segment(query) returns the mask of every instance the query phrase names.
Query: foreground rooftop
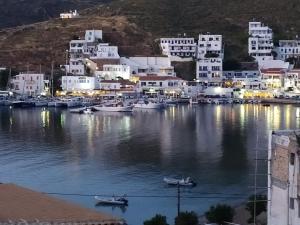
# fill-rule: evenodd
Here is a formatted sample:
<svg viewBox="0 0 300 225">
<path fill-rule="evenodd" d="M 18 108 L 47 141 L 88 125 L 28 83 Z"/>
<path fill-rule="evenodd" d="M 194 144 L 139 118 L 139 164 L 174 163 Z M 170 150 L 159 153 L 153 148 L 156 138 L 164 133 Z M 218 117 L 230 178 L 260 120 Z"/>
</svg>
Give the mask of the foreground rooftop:
<svg viewBox="0 0 300 225">
<path fill-rule="evenodd" d="M 32 223 L 36 221 L 54 223 L 61 223 L 65 222 L 81 224 L 106 225 L 116 225 L 123 224 L 123 221 L 107 214 L 84 208 L 78 205 L 55 198 L 42 193 L 38 192 L 12 184 L 0 184 L 0 222 L 6 222 L 10 221 L 14 222 L 21 221 L 25 221 Z"/>
</svg>

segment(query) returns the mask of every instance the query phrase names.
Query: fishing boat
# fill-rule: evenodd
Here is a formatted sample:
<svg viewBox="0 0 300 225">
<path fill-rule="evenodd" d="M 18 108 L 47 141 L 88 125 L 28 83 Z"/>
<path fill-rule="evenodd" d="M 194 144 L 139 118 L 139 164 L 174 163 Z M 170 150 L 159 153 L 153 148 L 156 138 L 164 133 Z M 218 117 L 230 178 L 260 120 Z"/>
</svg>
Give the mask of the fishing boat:
<svg viewBox="0 0 300 225">
<path fill-rule="evenodd" d="M 174 185 L 185 186 L 192 187 L 196 186 L 196 183 L 189 177 L 180 179 L 168 178 L 165 177 L 163 180 L 166 184 L 170 185 Z"/>
<path fill-rule="evenodd" d="M 110 198 L 102 198 L 98 196 L 96 196 L 94 197 L 97 202 L 96 203 L 97 205 L 101 204 L 102 205 L 114 205 L 127 206 L 128 204 L 128 200 L 124 197 L 126 196 L 122 197 L 114 197 L 114 196 Z"/>
<path fill-rule="evenodd" d="M 107 103 L 99 105 L 93 106 L 93 109 L 97 110 L 95 111 L 112 112 L 132 112 L 132 106 L 125 106 L 123 102 L 107 102 Z"/>
</svg>

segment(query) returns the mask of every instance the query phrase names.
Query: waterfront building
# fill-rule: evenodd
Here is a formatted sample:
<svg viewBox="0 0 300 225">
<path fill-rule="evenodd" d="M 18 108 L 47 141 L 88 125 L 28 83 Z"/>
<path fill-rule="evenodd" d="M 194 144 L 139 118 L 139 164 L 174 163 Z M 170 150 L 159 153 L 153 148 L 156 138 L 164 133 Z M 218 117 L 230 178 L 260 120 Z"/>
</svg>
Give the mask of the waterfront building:
<svg viewBox="0 0 300 225">
<path fill-rule="evenodd" d="M 261 88 L 261 82 L 260 71 L 258 67 L 258 63 L 254 62 L 241 62 L 240 64 L 240 68 L 239 70 L 229 71 L 223 71 L 223 75 L 226 80 L 225 85 L 228 86 L 247 89 L 256 89 L 256 90 Z"/>
<path fill-rule="evenodd" d="M 294 131 L 291 130 L 287 131 L 273 131 L 270 135 L 268 155 L 268 208 L 267 212 L 268 218 L 268 225 L 281 225 L 283 224 L 296 225 L 300 224 L 300 182 L 299 175 L 300 177 L 299 143 L 300 131 Z"/>
<path fill-rule="evenodd" d="M 260 22 L 249 22 L 249 31 L 248 48 L 248 52 L 250 56 L 254 57 L 256 61 L 260 64 L 262 61 L 273 60 L 273 58 L 272 51 L 274 46 L 273 41 L 273 33 L 272 29 Z"/>
<path fill-rule="evenodd" d="M 284 90 L 288 91 L 292 91 L 296 93 L 300 93 L 300 70 L 298 69 L 294 69 L 287 72 L 286 73 L 284 79 Z"/>
<path fill-rule="evenodd" d="M 154 74 L 160 76 L 176 76 L 176 74 L 174 70 L 174 68 L 171 64 L 171 59 L 168 57 L 121 57 L 120 62 L 120 64 L 129 66 L 130 68 L 130 74 L 134 76 L 138 75 L 141 76 L 145 76 L 149 74 Z"/>
<path fill-rule="evenodd" d="M 38 192 L 12 184 L 0 184 L 0 197 L 1 201 L 0 208 L 0 224 L 9 224 L 13 225 L 24 224 L 30 225 L 43 224 L 50 224 L 57 225 L 61 224 L 78 225 L 85 225 L 89 224 L 100 225 L 121 225 L 125 224 L 125 221 L 107 214 L 101 213 L 94 210 L 84 208 L 78 205 L 55 198 L 42 193 Z"/>
<path fill-rule="evenodd" d="M 209 86 L 212 85 L 220 85 L 223 79 L 223 62 L 222 58 L 204 58 L 206 59 L 201 59 L 197 60 L 196 65 L 196 69 L 197 79 L 202 83 Z"/>
<path fill-rule="evenodd" d="M 196 55 L 196 43 L 194 38 L 183 37 L 179 37 L 177 38 L 160 38 L 160 46 L 162 50 L 162 54 L 167 56 L 171 58 L 172 61 L 182 61 L 183 58 L 188 58 L 191 62 Z"/>
<path fill-rule="evenodd" d="M 140 76 L 137 85 L 137 91 L 141 93 L 158 93 L 162 94 L 167 93 L 177 94 L 181 94 L 183 90 L 183 87 L 185 83 L 185 81 L 180 78 L 176 77 L 168 76 L 162 76 L 150 75 L 146 76 Z"/>
<path fill-rule="evenodd" d="M 261 76 L 262 88 L 264 89 L 279 90 L 282 88 L 283 88 L 284 83 L 284 79 L 286 71 L 284 69 L 278 68 L 274 68 L 270 69 L 262 69 L 261 72 Z"/>
<path fill-rule="evenodd" d="M 300 55 L 300 40 L 279 40 L 279 46 L 277 47 L 276 48 L 277 57 L 275 58 L 282 60 L 286 60 L 289 58 L 298 58 Z"/>
<path fill-rule="evenodd" d="M 219 86 L 223 79 L 223 59 L 224 55 L 222 39 L 222 35 L 200 34 L 199 36 L 197 53 L 196 72 L 196 79 L 207 86 Z"/>
<path fill-rule="evenodd" d="M 130 66 L 126 65 L 105 65 L 107 64 L 103 65 L 103 71 L 96 71 L 96 76 L 98 76 L 105 80 L 110 80 L 125 79 L 129 80 L 131 76 Z"/>
<path fill-rule="evenodd" d="M 222 35 L 201 34 L 200 34 L 199 36 L 197 50 L 197 57 L 198 59 L 213 58 L 219 58 L 223 59 L 224 57 L 224 52 L 222 39 Z"/>
<path fill-rule="evenodd" d="M 36 73 L 19 73 L 19 74 L 12 78 L 10 82 L 11 82 L 11 91 L 17 94 L 22 95 L 32 96 L 45 95 L 49 90 L 49 80 L 45 80 L 45 76 L 44 74 Z"/>
<path fill-rule="evenodd" d="M 63 19 L 70 19 L 79 17 L 79 12 L 78 14 L 77 10 L 72 11 L 63 13 L 60 14 L 60 18 Z"/>
<path fill-rule="evenodd" d="M 62 76 L 62 82 L 61 86 L 63 91 L 71 92 L 76 91 L 91 91 L 95 89 L 99 89 L 99 84 L 100 80 L 99 79 L 95 77 L 83 76 Z"/>
</svg>

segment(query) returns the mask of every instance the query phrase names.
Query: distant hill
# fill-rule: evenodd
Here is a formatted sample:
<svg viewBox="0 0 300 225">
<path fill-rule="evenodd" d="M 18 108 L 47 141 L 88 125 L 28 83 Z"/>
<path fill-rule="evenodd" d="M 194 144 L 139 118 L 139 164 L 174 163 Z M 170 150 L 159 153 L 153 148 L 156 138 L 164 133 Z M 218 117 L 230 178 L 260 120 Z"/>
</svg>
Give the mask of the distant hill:
<svg viewBox="0 0 300 225">
<path fill-rule="evenodd" d="M 207 32 L 224 35 L 225 49 L 225 60 L 237 60 L 244 61 L 247 57 L 248 22 L 254 18 L 269 25 L 275 31 L 275 41 L 284 38 L 293 38 L 300 33 L 300 7 L 299 0 L 174 0 L 8 0 L 0 0 L 0 26 L 5 27 L 45 20 L 58 16 L 59 12 L 77 8 L 82 9 L 80 12 L 83 18 L 70 21 L 62 21 L 58 19 L 50 19 L 49 21 L 0 31 L 0 64 L 7 65 L 23 65 L 27 63 L 35 65 L 40 63 L 50 65 L 50 60 L 55 59 L 58 63 L 63 63 L 63 55 L 70 39 L 75 35 L 82 34 L 86 28 L 106 29 L 107 34 L 106 39 L 113 44 L 120 45 L 120 55 L 138 55 L 159 54 L 158 37 L 176 36 L 181 33 L 197 38 L 198 34 Z"/>
</svg>

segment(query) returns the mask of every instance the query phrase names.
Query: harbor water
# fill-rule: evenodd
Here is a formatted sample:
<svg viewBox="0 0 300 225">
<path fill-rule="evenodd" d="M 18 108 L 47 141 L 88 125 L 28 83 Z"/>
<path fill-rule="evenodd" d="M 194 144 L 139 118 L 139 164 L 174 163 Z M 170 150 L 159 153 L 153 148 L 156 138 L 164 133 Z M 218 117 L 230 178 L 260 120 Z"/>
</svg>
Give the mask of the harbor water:
<svg viewBox="0 0 300 225">
<path fill-rule="evenodd" d="M 177 212 L 177 189 L 166 186 L 163 182 L 163 177 L 192 177 L 197 183 L 197 187 L 181 189 L 181 211 L 192 211 L 202 215 L 211 205 L 219 203 L 238 204 L 246 200 L 253 191 L 255 162 L 258 163 L 258 181 L 259 191 L 266 187 L 267 162 L 266 161 L 269 129 L 296 129 L 300 127 L 299 108 L 292 105 L 273 105 L 266 107 L 259 105 L 243 104 L 245 105 L 219 105 L 175 106 L 160 111 L 152 110 L 135 111 L 131 114 L 117 113 L 72 114 L 67 110 L 51 108 L 16 109 L 0 106 L 0 182 L 6 183 L 11 182 L 46 193 L 57 193 L 53 195 L 96 210 L 107 212 L 127 220 L 128 224 L 137 225 L 159 213 L 167 216 L 168 220 L 172 222 Z M 95 206 L 94 195 L 120 195 L 127 194 L 130 205 L 126 208 Z M 260 160 L 255 161 L 256 150 Z"/>
</svg>

